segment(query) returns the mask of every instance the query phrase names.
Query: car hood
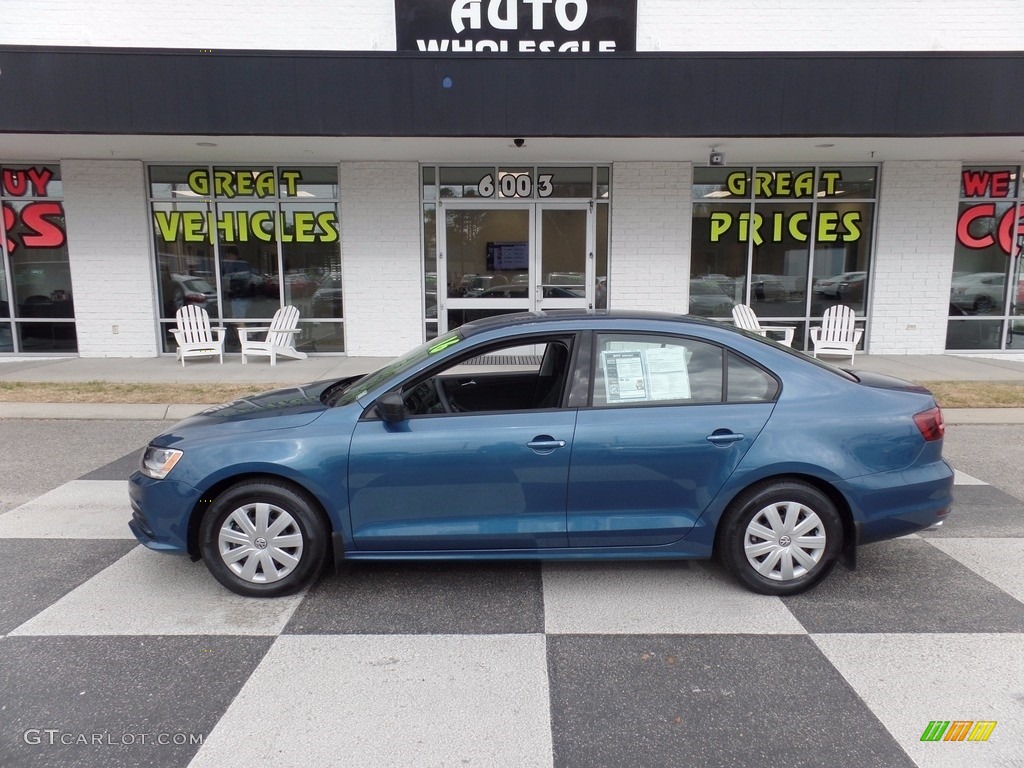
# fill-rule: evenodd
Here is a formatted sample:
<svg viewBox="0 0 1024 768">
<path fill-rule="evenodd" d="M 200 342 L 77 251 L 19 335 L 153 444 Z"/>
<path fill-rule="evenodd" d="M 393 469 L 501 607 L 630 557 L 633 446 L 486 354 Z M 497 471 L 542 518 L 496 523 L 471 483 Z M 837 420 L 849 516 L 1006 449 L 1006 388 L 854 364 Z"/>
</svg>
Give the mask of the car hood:
<svg viewBox="0 0 1024 768">
<path fill-rule="evenodd" d="M 237 399 L 205 410 L 178 423 L 170 430 L 152 441 L 154 445 L 169 447 L 185 439 L 202 436 L 210 433 L 223 434 L 298 427 L 310 423 L 328 409 L 320 400 L 320 394 L 335 381 L 319 381 L 308 384 L 265 392 Z"/>
</svg>

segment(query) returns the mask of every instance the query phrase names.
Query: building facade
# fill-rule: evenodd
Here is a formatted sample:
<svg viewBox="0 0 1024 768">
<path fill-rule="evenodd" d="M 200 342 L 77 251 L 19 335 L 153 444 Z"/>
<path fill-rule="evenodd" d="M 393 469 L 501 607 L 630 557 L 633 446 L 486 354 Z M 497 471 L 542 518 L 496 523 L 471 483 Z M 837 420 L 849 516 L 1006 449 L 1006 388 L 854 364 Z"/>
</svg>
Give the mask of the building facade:
<svg viewBox="0 0 1024 768">
<path fill-rule="evenodd" d="M 93 357 L 144 357 L 173 353 L 173 315 L 183 304 L 201 304 L 219 323 L 266 322 L 282 304 L 301 309 L 299 347 L 315 354 L 391 356 L 468 320 L 501 312 L 569 308 L 652 309 L 728 318 L 735 303 L 747 303 L 774 325 L 792 325 L 798 349 L 827 306 L 853 306 L 873 354 L 977 354 L 1024 359 L 1024 186 L 1024 108 L 1013 95 L 1024 78 L 1024 5 L 1007 0 L 986 3 L 984 25 L 974 3 L 856 0 L 837 6 L 805 0 L 768 4 L 747 0 L 398 0 L 180 3 L 164 7 L 109 2 L 78 7 L 59 2 L 7 0 L 0 40 L 0 356 L 72 354 Z"/>
</svg>

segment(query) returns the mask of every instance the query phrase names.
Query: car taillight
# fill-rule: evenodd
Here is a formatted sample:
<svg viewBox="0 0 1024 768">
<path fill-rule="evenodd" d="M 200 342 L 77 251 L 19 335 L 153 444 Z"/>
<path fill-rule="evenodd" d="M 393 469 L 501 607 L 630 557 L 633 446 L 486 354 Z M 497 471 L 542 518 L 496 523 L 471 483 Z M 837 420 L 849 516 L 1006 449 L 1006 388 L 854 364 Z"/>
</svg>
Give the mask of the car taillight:
<svg viewBox="0 0 1024 768">
<path fill-rule="evenodd" d="M 185 295 L 185 301 L 189 303 L 195 303 L 200 304 L 205 302 L 206 298 L 204 294 L 190 293 Z"/>
<path fill-rule="evenodd" d="M 915 414 L 914 419 L 922 435 L 926 441 L 933 441 L 942 439 L 945 431 L 945 427 L 941 409 L 938 405 L 934 408 Z"/>
</svg>

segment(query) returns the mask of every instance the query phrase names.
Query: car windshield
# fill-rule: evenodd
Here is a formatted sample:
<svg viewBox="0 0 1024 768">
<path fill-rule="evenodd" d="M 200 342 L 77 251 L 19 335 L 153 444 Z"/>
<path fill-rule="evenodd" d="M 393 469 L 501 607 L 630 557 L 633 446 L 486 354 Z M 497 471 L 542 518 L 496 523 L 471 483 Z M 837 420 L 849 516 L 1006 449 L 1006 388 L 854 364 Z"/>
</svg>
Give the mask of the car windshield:
<svg viewBox="0 0 1024 768">
<path fill-rule="evenodd" d="M 342 406 L 352 403 L 390 378 L 411 369 L 424 360 L 460 342 L 463 338 L 460 332 L 455 331 L 429 341 L 374 372 L 368 374 L 341 388 L 331 387 L 324 391 L 323 400 L 324 404 L 330 407 Z"/>
</svg>

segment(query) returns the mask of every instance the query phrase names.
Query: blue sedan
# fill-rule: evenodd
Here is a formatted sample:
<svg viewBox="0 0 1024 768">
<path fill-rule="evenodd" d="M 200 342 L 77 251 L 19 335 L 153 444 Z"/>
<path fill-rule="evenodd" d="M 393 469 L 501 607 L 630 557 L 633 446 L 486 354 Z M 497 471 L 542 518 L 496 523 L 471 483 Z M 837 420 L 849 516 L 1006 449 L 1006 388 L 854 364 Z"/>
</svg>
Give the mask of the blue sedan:
<svg viewBox="0 0 1024 768">
<path fill-rule="evenodd" d="M 950 509 L 953 473 L 942 457 L 944 427 L 941 411 L 927 389 L 898 379 L 830 367 L 759 336 L 712 321 L 655 313 L 561 312 L 509 315 L 469 323 L 360 378 L 321 382 L 235 400 L 186 419 L 152 441 L 130 481 L 131 531 L 150 549 L 201 557 L 221 584 L 242 595 L 277 597 L 310 585 L 331 560 L 718 558 L 748 588 L 769 595 L 793 595 L 819 582 L 840 559 L 853 568 L 856 546 L 939 525 Z"/>
</svg>

